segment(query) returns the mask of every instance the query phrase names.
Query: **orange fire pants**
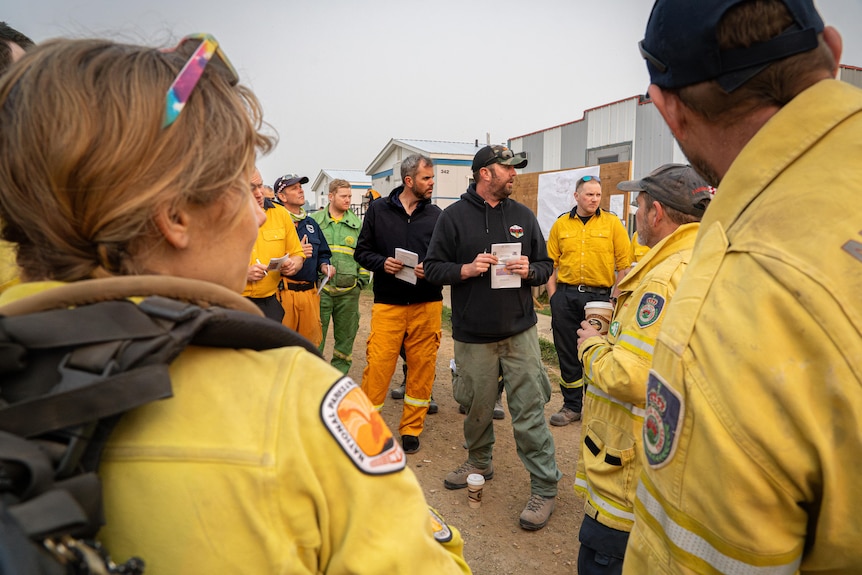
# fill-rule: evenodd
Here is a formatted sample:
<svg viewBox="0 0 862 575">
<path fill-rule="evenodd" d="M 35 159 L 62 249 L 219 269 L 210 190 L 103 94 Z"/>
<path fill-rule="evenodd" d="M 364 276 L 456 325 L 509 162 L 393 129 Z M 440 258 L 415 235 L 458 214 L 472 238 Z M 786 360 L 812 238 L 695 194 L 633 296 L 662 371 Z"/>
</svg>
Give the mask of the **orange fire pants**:
<svg viewBox="0 0 862 575">
<path fill-rule="evenodd" d="M 307 339 L 313 344 L 318 347 L 322 339 L 322 330 L 320 310 L 320 298 L 315 288 L 302 291 L 295 291 L 287 289 L 278 290 L 277 294 L 285 313 L 282 321 L 283 325 L 295 331 Z"/>
<path fill-rule="evenodd" d="M 423 430 L 435 377 L 436 359 L 441 337 L 442 301 L 405 305 L 373 304 L 370 331 L 367 343 L 366 364 L 362 379 L 362 388 L 377 410 L 382 409 L 397 362 L 402 342 L 406 351 L 408 369 L 403 408 L 399 431 L 401 435 L 419 436 Z"/>
</svg>

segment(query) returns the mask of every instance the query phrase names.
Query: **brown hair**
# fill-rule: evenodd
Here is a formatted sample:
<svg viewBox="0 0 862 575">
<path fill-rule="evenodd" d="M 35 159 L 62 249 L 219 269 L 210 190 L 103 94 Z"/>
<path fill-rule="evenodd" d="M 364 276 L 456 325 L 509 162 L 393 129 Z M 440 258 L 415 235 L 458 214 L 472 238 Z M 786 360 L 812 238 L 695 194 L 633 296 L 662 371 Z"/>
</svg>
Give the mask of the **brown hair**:
<svg viewBox="0 0 862 575">
<path fill-rule="evenodd" d="M 262 118 L 259 102 L 247 88 L 231 85 L 214 60 L 209 64 L 176 122 L 163 130 L 166 92 L 195 46 L 193 41 L 187 49 L 165 52 L 152 48 L 89 40 L 54 40 L 35 47 L 0 82 L 0 194 L 0 215 L 3 238 L 18 244 L 17 262 L 26 279 L 70 280 L 140 273 L 134 256 L 157 247 L 163 240 L 153 219 L 160 210 L 188 205 L 203 205 L 223 201 L 226 220 L 232 224 L 241 201 L 247 201 L 248 183 L 257 151 L 269 151 L 275 142 L 260 133 Z"/>
<path fill-rule="evenodd" d="M 329 194 L 334 194 L 338 189 L 343 188 L 352 188 L 349 182 L 343 179 L 335 179 L 330 182 L 329 187 Z"/>
<path fill-rule="evenodd" d="M 774 62 L 733 92 L 727 93 L 714 81 L 705 82 L 675 90 L 684 104 L 710 121 L 732 122 L 740 120 L 756 109 L 767 106 L 783 106 L 805 89 L 823 77 L 823 71 L 832 74 L 835 67 L 834 57 L 821 35 L 818 47 L 813 50 L 799 54 Z M 792 17 L 781 0 L 750 0 L 732 7 L 722 18 L 716 32 L 721 50 L 744 47 L 776 37 L 793 23 Z"/>
</svg>

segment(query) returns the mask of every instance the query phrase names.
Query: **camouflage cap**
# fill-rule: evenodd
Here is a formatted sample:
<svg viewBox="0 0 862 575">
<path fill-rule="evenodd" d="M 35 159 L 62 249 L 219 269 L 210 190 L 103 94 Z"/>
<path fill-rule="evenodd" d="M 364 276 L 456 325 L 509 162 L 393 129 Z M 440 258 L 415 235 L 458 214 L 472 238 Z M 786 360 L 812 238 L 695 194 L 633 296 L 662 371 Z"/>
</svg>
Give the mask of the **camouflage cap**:
<svg viewBox="0 0 862 575">
<path fill-rule="evenodd" d="M 496 163 L 509 166 L 513 166 L 518 169 L 526 167 L 528 162 L 525 151 L 515 154 L 510 149 L 505 146 L 499 145 L 490 145 L 484 147 L 478 151 L 474 157 L 472 164 L 472 171 L 475 172 L 482 168 L 490 165 Z"/>
<path fill-rule="evenodd" d="M 660 203 L 689 215 L 702 216 L 716 191 L 710 186 L 689 165 L 675 164 L 667 164 L 658 168 L 642 179 L 620 182 L 616 188 L 625 191 L 642 191 L 647 193 Z"/>
<path fill-rule="evenodd" d="M 308 183 L 309 179 L 304 176 L 301 177 L 296 174 L 287 174 L 277 179 L 273 186 L 275 193 L 279 193 L 288 187 L 297 183 L 304 184 Z"/>
</svg>

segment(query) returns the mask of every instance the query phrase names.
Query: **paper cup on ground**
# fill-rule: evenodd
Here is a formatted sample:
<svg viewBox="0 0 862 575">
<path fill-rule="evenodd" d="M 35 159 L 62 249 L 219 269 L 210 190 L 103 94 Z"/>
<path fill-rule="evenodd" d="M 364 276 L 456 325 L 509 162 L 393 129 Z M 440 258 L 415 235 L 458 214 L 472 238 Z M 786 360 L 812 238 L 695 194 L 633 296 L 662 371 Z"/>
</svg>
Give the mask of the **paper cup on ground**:
<svg viewBox="0 0 862 575">
<path fill-rule="evenodd" d="M 602 335 L 607 335 L 612 317 L 614 306 L 609 302 L 599 301 L 588 302 L 585 306 L 585 319 Z"/>
<path fill-rule="evenodd" d="M 467 476 L 468 498 L 468 503 L 471 508 L 479 508 L 481 505 L 483 489 L 485 478 L 480 474 L 471 474 Z"/>
</svg>

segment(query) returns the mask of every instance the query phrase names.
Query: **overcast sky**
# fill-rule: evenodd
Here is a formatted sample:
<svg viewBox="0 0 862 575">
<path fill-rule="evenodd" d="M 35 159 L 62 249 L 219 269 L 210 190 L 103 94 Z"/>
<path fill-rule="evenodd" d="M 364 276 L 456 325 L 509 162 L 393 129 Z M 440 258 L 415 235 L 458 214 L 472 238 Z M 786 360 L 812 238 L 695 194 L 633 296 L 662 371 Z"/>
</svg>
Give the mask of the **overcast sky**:
<svg viewBox="0 0 862 575">
<path fill-rule="evenodd" d="M 293 171 L 314 180 L 321 169 L 366 169 L 391 138 L 471 142 L 475 140 L 498 142 L 581 118 L 585 110 L 645 92 L 649 78 L 637 49 L 653 2 L 646 0 L 436 0 L 432 2 L 397 0 L 32 0 L 13 2 L 5 2 L 0 18 L 38 42 L 56 36 L 98 36 L 157 46 L 171 45 L 190 32 L 210 32 L 218 39 L 244 82 L 252 87 L 263 104 L 265 119 L 280 135 L 277 149 L 258 163 L 265 181 L 271 185 L 279 175 Z M 819 0 L 817 4 L 826 22 L 836 26 L 844 37 L 844 64 L 862 67 L 862 0 Z"/>
</svg>

